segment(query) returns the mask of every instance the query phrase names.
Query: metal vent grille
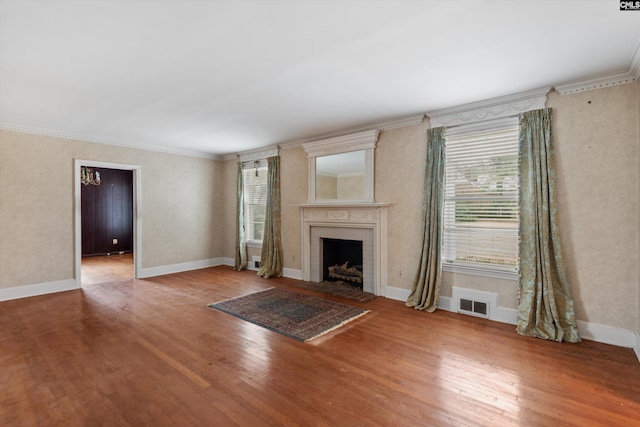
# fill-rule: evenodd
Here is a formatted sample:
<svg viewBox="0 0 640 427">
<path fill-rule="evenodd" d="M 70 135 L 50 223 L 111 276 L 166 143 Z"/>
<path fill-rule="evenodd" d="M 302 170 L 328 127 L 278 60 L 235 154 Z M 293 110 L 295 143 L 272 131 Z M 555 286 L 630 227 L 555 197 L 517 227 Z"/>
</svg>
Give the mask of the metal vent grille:
<svg viewBox="0 0 640 427">
<path fill-rule="evenodd" d="M 459 298 L 459 311 L 466 314 L 470 314 L 481 317 L 488 317 L 488 303 L 483 301 L 477 301 L 469 299 L 463 298 Z"/>
</svg>

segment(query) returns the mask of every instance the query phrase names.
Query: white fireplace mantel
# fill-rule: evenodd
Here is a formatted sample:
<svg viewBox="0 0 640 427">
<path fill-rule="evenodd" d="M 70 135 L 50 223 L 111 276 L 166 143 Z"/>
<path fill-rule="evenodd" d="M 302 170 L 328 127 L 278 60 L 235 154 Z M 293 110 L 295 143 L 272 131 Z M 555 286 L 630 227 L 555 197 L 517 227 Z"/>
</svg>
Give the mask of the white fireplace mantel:
<svg viewBox="0 0 640 427">
<path fill-rule="evenodd" d="M 382 203 L 333 203 L 329 204 L 305 204 L 295 205 L 301 209 L 302 241 L 302 278 L 306 281 L 311 281 L 311 260 L 312 246 L 319 242 L 312 242 L 312 228 L 316 227 L 332 229 L 338 228 L 345 229 L 371 229 L 373 233 L 373 293 L 377 295 L 385 295 L 385 289 L 387 282 L 387 208 L 390 204 Z"/>
</svg>

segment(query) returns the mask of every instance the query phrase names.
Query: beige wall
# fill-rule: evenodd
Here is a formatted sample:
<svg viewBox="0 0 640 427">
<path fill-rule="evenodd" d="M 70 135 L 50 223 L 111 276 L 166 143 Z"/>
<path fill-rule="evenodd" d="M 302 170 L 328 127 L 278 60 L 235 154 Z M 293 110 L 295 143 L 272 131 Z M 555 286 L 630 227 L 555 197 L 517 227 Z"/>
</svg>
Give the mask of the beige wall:
<svg viewBox="0 0 640 427">
<path fill-rule="evenodd" d="M 11 132 L 0 132 L 0 272 L 0 288 L 73 278 L 73 158 L 141 165 L 142 169 L 143 249 L 142 268 L 220 257 L 234 258 L 236 159 L 223 162 Z M 566 96 L 549 94 L 548 105 L 553 108 L 553 129 L 556 151 L 559 218 L 568 278 L 573 289 L 578 319 L 627 329 L 640 330 L 640 291 L 638 265 L 640 254 L 638 249 L 640 184 L 640 84 L 636 83 Z M 388 211 L 388 285 L 410 290 L 420 251 L 421 213 L 427 123 L 426 119 L 423 124 L 381 132 L 376 151 L 375 201 L 391 203 Z M 284 264 L 286 269 L 301 270 L 301 237 L 300 210 L 296 205 L 307 202 L 307 158 L 302 147 L 281 149 L 282 209 Z M 442 296 L 451 296 L 452 285 L 499 293 L 501 306 L 517 308 L 516 282 L 446 273 L 443 280 Z"/>
<path fill-rule="evenodd" d="M 640 323 L 640 307 L 638 261 L 640 257 L 637 241 L 640 224 L 638 213 L 640 189 L 638 83 L 573 95 L 560 96 L 554 92 L 549 95 L 548 106 L 553 108 L 553 129 L 556 151 L 559 221 L 568 277 L 573 289 L 578 319 L 638 331 Z M 426 132 L 429 126 L 426 119 L 421 125 L 381 132 L 376 150 L 375 179 L 375 201 L 391 203 L 388 213 L 388 285 L 410 290 L 420 252 L 422 190 L 424 175 Z M 300 210 L 294 206 L 307 201 L 307 160 L 302 148 L 281 150 L 282 172 L 282 215 L 285 267 L 300 270 Z M 458 274 L 444 273 L 441 294 L 450 297 L 454 286 L 498 293 L 501 307 L 517 308 L 517 283 L 513 281 Z"/>
<path fill-rule="evenodd" d="M 280 151 L 281 161 L 281 210 L 284 268 L 301 270 L 301 226 L 300 209 L 295 205 L 307 203 L 308 199 L 308 175 L 307 171 L 308 161 L 307 156 L 302 147 L 284 149 Z"/>
<path fill-rule="evenodd" d="M 566 259 L 568 279 L 572 286 L 577 319 L 629 329 L 637 329 L 639 309 L 638 304 L 638 188 L 639 180 L 638 165 L 639 145 L 638 122 L 639 118 L 638 83 L 564 96 L 553 93 L 548 97 L 548 106 L 553 108 L 553 131 L 556 150 L 558 211 L 564 254 Z"/>
<path fill-rule="evenodd" d="M 222 235 L 224 239 L 223 244 L 223 257 L 235 259 L 236 227 L 236 207 L 237 201 L 236 197 L 237 191 L 237 175 L 238 159 L 223 161 L 222 174 L 222 184 L 223 190 L 221 203 L 222 207 L 222 215 L 219 222 L 223 225 Z"/>
<path fill-rule="evenodd" d="M 222 256 L 223 248 L 220 199 L 223 190 L 221 162 L 217 161 L 23 133 L 0 131 L 0 276 L 0 289 L 74 278 L 74 190 L 73 183 L 74 159 L 101 161 L 141 166 L 142 207 L 142 267 L 147 268 L 207 259 Z"/>
</svg>

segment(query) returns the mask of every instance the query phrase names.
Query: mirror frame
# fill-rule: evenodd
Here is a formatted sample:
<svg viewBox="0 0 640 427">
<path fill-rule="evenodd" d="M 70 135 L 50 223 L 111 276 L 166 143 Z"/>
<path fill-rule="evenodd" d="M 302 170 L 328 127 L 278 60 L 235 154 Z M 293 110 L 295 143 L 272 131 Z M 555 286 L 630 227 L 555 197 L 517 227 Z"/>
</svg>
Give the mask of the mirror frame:
<svg viewBox="0 0 640 427">
<path fill-rule="evenodd" d="M 379 134 L 379 130 L 372 130 L 363 132 L 305 143 L 302 144 L 308 158 L 308 204 L 374 203 L 374 153 Z M 362 199 L 353 200 L 333 199 L 316 199 L 316 158 L 324 156 L 345 153 L 355 151 L 365 151 L 364 190 L 364 194 Z"/>
</svg>

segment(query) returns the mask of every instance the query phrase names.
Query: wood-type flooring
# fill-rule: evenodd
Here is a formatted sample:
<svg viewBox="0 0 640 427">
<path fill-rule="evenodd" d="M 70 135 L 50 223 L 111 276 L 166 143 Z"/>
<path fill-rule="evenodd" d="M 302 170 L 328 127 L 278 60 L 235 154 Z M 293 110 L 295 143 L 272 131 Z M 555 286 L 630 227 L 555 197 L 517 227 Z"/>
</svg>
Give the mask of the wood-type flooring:
<svg viewBox="0 0 640 427">
<path fill-rule="evenodd" d="M 577 344 L 562 344 L 516 335 L 514 326 L 443 311 L 430 314 L 406 308 L 402 302 L 379 297 L 363 304 L 295 287 L 294 279 L 261 279 L 252 271 L 236 272 L 230 267 L 217 267 L 141 280 L 122 278 L 116 270 L 101 273 L 98 259 L 93 266 L 83 266 L 83 289 L 0 303 L 0 426 L 498 426 L 640 426 L 640 365 L 633 350 L 587 341 Z M 368 308 L 370 313 L 329 334 L 304 344 L 206 306 L 210 303 L 255 292 L 274 285 Z"/>
</svg>

